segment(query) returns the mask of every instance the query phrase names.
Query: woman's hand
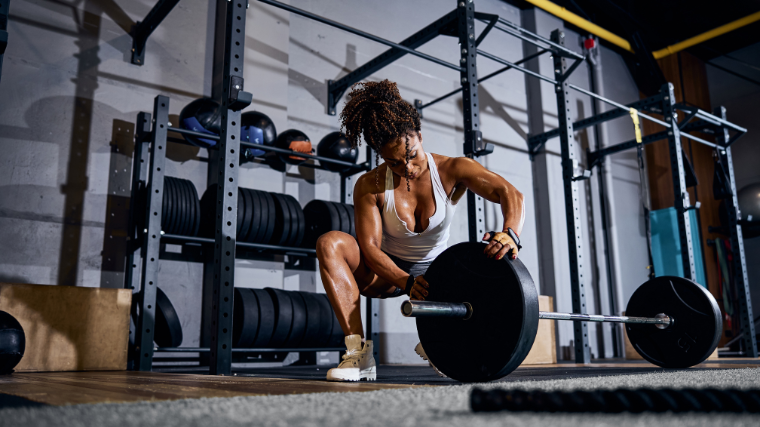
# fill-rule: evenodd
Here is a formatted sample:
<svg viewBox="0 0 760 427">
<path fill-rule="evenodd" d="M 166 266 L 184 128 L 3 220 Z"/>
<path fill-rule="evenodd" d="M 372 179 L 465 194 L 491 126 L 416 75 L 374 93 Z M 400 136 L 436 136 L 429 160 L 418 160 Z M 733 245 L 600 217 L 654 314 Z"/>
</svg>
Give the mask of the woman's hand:
<svg viewBox="0 0 760 427">
<path fill-rule="evenodd" d="M 424 301 L 428 294 L 429 285 L 422 275 L 415 277 L 410 294 L 410 299 L 415 300 L 419 300 Z"/>
<path fill-rule="evenodd" d="M 511 259 L 516 259 L 518 255 L 518 246 L 512 238 L 505 232 L 487 232 L 483 237 L 482 241 L 489 241 L 488 245 L 485 247 L 484 252 L 488 258 L 501 259 L 511 251 Z"/>
</svg>

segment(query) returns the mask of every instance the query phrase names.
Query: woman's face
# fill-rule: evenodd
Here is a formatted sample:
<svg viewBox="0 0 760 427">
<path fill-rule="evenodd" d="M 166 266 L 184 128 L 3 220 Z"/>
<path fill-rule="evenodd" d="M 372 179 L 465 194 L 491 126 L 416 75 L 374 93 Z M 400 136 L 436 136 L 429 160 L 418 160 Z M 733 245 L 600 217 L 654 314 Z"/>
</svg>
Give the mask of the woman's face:
<svg viewBox="0 0 760 427">
<path fill-rule="evenodd" d="M 398 175 L 402 177 L 407 176 L 409 180 L 417 179 L 427 167 L 427 158 L 423 149 L 423 143 L 420 133 L 414 133 L 406 137 L 401 137 L 383 146 L 380 151 L 380 154 L 394 174 Z M 407 144 L 409 149 L 408 154 L 409 161 L 406 164 L 407 152 L 406 150 Z"/>
</svg>

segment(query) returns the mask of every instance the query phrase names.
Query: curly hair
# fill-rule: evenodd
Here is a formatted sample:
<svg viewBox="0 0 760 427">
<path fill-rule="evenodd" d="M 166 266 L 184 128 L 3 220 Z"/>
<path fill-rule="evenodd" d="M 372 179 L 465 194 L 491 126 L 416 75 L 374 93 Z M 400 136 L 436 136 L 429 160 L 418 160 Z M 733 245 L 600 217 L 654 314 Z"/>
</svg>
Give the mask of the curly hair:
<svg viewBox="0 0 760 427">
<path fill-rule="evenodd" d="M 386 80 L 378 82 L 362 82 L 354 84 L 341 114 L 341 128 L 354 148 L 360 146 L 362 135 L 369 146 L 375 151 L 378 164 L 379 162 L 379 153 L 383 146 L 399 138 L 405 138 L 406 157 L 404 161 L 409 162 L 409 136 L 421 132 L 420 113 L 409 103 L 402 99 L 396 83 Z M 407 173 L 405 168 L 405 175 L 408 191 L 411 191 Z M 378 172 L 376 168 L 376 183 L 379 187 Z"/>
</svg>

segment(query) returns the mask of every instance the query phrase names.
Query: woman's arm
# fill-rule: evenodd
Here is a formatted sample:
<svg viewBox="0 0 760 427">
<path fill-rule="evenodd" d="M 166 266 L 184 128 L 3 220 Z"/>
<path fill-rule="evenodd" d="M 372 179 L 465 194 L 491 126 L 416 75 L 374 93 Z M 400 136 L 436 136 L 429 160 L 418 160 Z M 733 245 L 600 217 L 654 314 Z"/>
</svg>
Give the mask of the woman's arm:
<svg viewBox="0 0 760 427">
<path fill-rule="evenodd" d="M 515 187 L 499 175 L 488 170 L 475 160 L 464 157 L 451 158 L 451 175 L 455 178 L 457 185 L 461 183 L 476 194 L 487 200 L 500 205 L 504 220 L 502 232 L 497 232 L 494 237 L 487 233 L 482 240 L 491 240 L 484 251 L 489 257 L 502 258 L 512 249 L 513 258 L 517 258 L 518 248 L 514 241 L 506 232 L 510 227 L 519 237 L 521 233 L 525 218 L 524 205 L 524 197 Z"/>
</svg>

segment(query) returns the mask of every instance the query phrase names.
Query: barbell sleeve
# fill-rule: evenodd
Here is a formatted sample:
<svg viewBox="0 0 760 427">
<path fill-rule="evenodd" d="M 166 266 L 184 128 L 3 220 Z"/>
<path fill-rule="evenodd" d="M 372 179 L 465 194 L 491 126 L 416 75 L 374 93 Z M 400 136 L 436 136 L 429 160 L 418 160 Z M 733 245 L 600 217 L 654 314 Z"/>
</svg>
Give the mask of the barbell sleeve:
<svg viewBox="0 0 760 427">
<path fill-rule="evenodd" d="M 469 319 L 473 313 L 473 307 L 468 303 L 452 303 L 428 301 L 411 300 L 407 300 L 402 303 L 401 308 L 402 315 L 406 317 L 452 317 L 465 319 Z M 651 318 L 647 317 L 613 316 L 571 313 L 547 312 L 539 312 L 539 319 L 581 321 L 621 323 L 653 324 L 660 328 L 666 328 L 672 323 L 672 319 L 663 313 Z"/>
</svg>

